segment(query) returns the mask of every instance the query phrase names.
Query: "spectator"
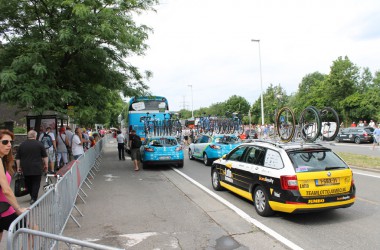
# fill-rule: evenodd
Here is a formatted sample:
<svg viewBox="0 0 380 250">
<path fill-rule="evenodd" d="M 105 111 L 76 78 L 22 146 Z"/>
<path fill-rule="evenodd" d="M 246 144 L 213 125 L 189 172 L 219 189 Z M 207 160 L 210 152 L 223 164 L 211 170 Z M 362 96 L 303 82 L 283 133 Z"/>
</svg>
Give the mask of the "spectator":
<svg viewBox="0 0 380 250">
<path fill-rule="evenodd" d="M 72 152 L 74 160 L 77 160 L 80 156 L 84 154 L 83 141 L 82 135 L 82 131 L 80 127 L 77 127 L 75 130 L 75 134 L 73 135 L 72 142 Z"/>
<path fill-rule="evenodd" d="M 124 150 L 124 144 L 125 138 L 123 134 L 122 134 L 120 130 L 117 130 L 117 136 L 116 140 L 117 138 L 118 148 L 118 152 L 119 160 L 125 160 L 124 152 L 125 148 Z"/>
<path fill-rule="evenodd" d="M 20 172 L 22 171 L 25 178 L 25 182 L 26 186 L 29 191 L 31 197 L 30 204 L 32 204 L 37 200 L 40 187 L 42 173 L 48 171 L 48 155 L 44 146 L 41 142 L 36 140 L 37 132 L 32 130 L 27 133 L 27 140 L 20 144 L 19 148 L 16 155 L 16 159 L 17 171 Z"/>
<path fill-rule="evenodd" d="M 356 127 L 356 123 L 353 121 L 351 125 L 351 127 Z"/>
<path fill-rule="evenodd" d="M 368 126 L 368 124 L 366 120 L 363 121 L 363 126 L 366 127 Z"/>
<path fill-rule="evenodd" d="M 57 140 L 57 158 L 58 166 L 56 167 L 60 168 L 61 166 L 60 161 L 61 163 L 61 158 L 63 162 L 63 165 L 66 165 L 68 162 L 68 152 L 67 148 L 69 144 L 69 142 L 68 138 L 66 134 L 66 131 L 64 127 L 61 127 L 59 131 L 59 134 Z"/>
<path fill-rule="evenodd" d="M 87 150 L 89 147 L 90 139 L 89 141 L 89 136 L 86 129 L 84 127 L 82 130 L 82 139 L 84 151 L 88 151 Z"/>
<path fill-rule="evenodd" d="M 94 137 L 95 136 L 91 136 L 89 137 L 90 143 L 90 147 L 94 147 L 96 145 L 96 141 Z"/>
<path fill-rule="evenodd" d="M 68 141 L 68 159 L 70 162 L 73 158 L 72 153 L 72 149 L 71 151 L 72 145 L 71 145 L 72 143 L 73 133 L 71 129 L 71 127 L 67 126 L 66 129 L 65 133 L 67 137 Z"/>
<path fill-rule="evenodd" d="M 135 130 L 131 130 L 130 138 L 129 139 L 129 143 L 130 143 L 129 147 L 131 151 L 131 157 L 134 164 L 134 170 L 137 171 L 139 170 L 139 164 L 141 157 L 140 151 L 141 143 L 141 138 L 137 135 Z"/>
<path fill-rule="evenodd" d="M 376 149 L 375 148 L 375 146 L 377 146 L 380 142 L 380 129 L 378 125 L 376 126 L 375 124 L 375 129 L 373 133 L 374 138 L 372 150 Z"/>
<path fill-rule="evenodd" d="M 54 164 L 55 166 L 56 156 L 56 143 L 55 136 L 53 132 L 51 132 L 51 127 L 47 126 L 46 131 L 44 133 L 40 134 L 39 139 L 43 144 L 46 150 L 48 156 L 50 169 L 49 172 L 50 174 L 55 173 Z"/>
<path fill-rule="evenodd" d="M 359 127 L 363 127 L 364 125 L 363 121 L 361 119 L 357 125 Z"/>
<path fill-rule="evenodd" d="M 375 128 L 375 122 L 372 120 L 370 120 L 369 126 Z"/>
<path fill-rule="evenodd" d="M 1 241 L 3 230 L 8 230 L 12 222 L 21 214 L 27 210 L 27 208 L 21 208 L 10 186 L 12 176 L 13 172 L 13 164 L 14 162 L 11 147 L 12 149 L 12 143 L 14 138 L 14 134 L 8 130 L 0 130 L 0 179 L 0 201 L 8 203 L 10 205 L 8 209 L 0 214 L 0 241 Z"/>
<path fill-rule="evenodd" d="M 100 137 L 98 133 L 93 133 L 93 137 L 95 141 L 96 144 L 100 139 Z"/>
</svg>

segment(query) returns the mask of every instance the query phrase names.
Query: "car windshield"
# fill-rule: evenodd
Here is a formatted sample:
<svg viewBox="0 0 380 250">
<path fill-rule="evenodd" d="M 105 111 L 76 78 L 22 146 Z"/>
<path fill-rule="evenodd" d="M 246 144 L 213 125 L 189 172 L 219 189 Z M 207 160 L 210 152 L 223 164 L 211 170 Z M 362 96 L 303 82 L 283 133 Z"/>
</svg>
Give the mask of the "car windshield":
<svg viewBox="0 0 380 250">
<path fill-rule="evenodd" d="M 239 140 L 240 139 L 234 136 L 223 136 L 221 137 L 216 137 L 214 140 L 215 143 L 228 144 L 234 144 L 238 142 Z"/>
<path fill-rule="evenodd" d="M 155 139 L 151 139 L 148 144 L 149 146 L 162 147 L 173 146 L 177 145 L 177 140 L 173 138 L 153 138 Z"/>
<path fill-rule="evenodd" d="M 336 154 L 331 151 L 321 150 L 313 150 L 311 151 L 301 150 L 299 151 L 295 151 L 287 152 L 290 158 L 293 163 L 294 168 L 296 172 L 311 172 L 328 170 L 337 169 L 341 169 L 348 168 L 345 162 L 342 161 Z"/>
</svg>

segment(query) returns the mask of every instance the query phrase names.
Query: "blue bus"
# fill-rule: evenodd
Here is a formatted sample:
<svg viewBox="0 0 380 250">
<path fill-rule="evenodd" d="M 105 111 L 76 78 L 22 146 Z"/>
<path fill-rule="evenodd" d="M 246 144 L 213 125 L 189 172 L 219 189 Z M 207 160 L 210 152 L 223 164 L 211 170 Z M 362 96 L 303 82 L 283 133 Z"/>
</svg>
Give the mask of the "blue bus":
<svg viewBox="0 0 380 250">
<path fill-rule="evenodd" d="M 122 131 L 125 136 L 126 140 L 125 146 L 128 152 L 129 148 L 129 134 L 132 129 L 136 130 L 136 134 L 140 136 L 143 142 L 146 138 L 144 123 L 145 118 L 148 117 L 152 120 L 154 119 L 159 120 L 169 119 L 169 107 L 168 102 L 166 98 L 161 96 L 139 96 L 137 97 L 132 97 L 127 104 L 126 108 L 120 116 L 120 126 Z"/>
</svg>

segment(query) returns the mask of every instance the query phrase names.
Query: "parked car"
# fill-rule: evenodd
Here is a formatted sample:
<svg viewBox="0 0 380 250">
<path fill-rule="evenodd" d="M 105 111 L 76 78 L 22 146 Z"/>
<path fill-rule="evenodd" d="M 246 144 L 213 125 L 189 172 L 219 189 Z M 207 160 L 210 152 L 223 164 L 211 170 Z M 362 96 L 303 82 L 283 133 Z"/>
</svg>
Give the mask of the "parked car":
<svg viewBox="0 0 380 250">
<path fill-rule="evenodd" d="M 365 142 L 373 143 L 373 134 L 374 128 L 370 127 L 348 127 L 350 128 L 345 128 L 340 131 L 337 135 L 335 139 L 336 142 L 354 142 L 358 144 Z"/>
<path fill-rule="evenodd" d="M 352 171 L 346 163 L 330 149 L 319 144 L 307 143 L 277 143 L 266 141 L 256 141 L 241 144 L 224 157 L 213 162 L 211 169 L 211 179 L 213 188 L 218 191 L 226 189 L 247 199 L 253 201 L 255 209 L 260 216 L 270 216 L 276 211 L 288 213 L 296 213 L 348 207 L 354 204 L 356 189 L 354 183 Z"/>
<path fill-rule="evenodd" d="M 183 150 L 182 146 L 178 143 L 177 138 L 173 136 L 160 136 L 148 138 L 140 149 L 141 151 L 141 160 L 143 168 L 146 168 L 147 166 L 160 165 L 175 164 L 178 168 L 182 168 L 184 165 L 184 157 Z"/>
<path fill-rule="evenodd" d="M 204 164 L 207 166 L 211 165 L 213 161 L 221 157 L 229 152 L 237 146 L 241 144 L 241 140 L 236 135 L 230 134 L 217 134 L 212 136 L 205 134 L 201 135 L 192 143 L 189 146 L 188 152 L 190 160 L 196 159 L 203 160 Z"/>
</svg>

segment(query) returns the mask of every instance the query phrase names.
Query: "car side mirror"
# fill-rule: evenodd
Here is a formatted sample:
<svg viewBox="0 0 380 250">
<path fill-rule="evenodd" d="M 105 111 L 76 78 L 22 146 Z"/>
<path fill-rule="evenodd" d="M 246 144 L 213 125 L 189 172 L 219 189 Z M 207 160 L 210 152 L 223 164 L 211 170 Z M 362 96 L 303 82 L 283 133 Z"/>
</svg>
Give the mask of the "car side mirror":
<svg viewBox="0 0 380 250">
<path fill-rule="evenodd" d="M 223 161 L 224 160 L 228 157 L 227 156 L 226 154 L 222 156 Z"/>
</svg>

